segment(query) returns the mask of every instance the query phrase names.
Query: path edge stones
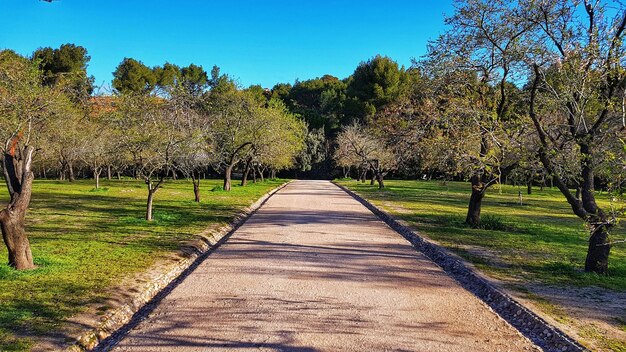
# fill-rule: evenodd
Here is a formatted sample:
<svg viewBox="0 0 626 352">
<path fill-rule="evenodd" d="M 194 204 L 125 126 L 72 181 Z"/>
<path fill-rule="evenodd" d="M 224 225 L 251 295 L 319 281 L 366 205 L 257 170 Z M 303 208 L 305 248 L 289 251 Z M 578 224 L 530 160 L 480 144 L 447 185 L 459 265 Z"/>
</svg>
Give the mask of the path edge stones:
<svg viewBox="0 0 626 352">
<path fill-rule="evenodd" d="M 293 180 L 284 183 L 263 195 L 254 203 L 237 214 L 231 222 L 211 234 L 201 234 L 199 240 L 195 241 L 190 245 L 192 250 L 190 254 L 180 260 L 169 270 L 163 273 L 146 284 L 123 304 L 105 315 L 100 321 L 95 329 L 91 329 L 81 334 L 72 345 L 65 349 L 66 352 L 92 351 L 90 350 L 106 351 L 114 346 L 128 331 L 142 320 L 152 309 L 163 298 L 197 267 L 207 257 L 220 246 L 261 207 L 275 194 L 293 181 Z"/>
<path fill-rule="evenodd" d="M 460 258 L 452 254 L 442 247 L 429 241 L 395 219 L 391 216 L 348 188 L 335 182 L 331 182 L 367 208 L 392 229 L 401 235 L 412 244 L 415 249 L 421 252 L 441 268 L 464 288 L 469 291 L 490 307 L 493 311 L 534 343 L 545 351 L 551 352 L 588 351 L 584 346 L 558 328 L 550 324 L 506 293 L 494 286 Z"/>
</svg>

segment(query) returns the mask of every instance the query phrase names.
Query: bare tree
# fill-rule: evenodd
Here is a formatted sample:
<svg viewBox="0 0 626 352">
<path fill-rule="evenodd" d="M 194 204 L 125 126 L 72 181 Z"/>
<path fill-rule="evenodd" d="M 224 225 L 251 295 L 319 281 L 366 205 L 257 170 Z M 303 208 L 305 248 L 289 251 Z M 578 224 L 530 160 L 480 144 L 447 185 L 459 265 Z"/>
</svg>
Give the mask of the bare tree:
<svg viewBox="0 0 626 352">
<path fill-rule="evenodd" d="M 339 152 L 335 154 L 336 159 L 344 164 L 351 161 L 356 162 L 357 160 L 360 166 L 365 166 L 372 171 L 374 179 L 378 182 L 379 189 L 384 188 L 384 176 L 396 166 L 397 162 L 397 158 L 392 149 L 387 146 L 384 140 L 375 136 L 367 127 L 354 123 L 345 127 L 340 133 L 337 138 L 338 148 Z"/>
</svg>

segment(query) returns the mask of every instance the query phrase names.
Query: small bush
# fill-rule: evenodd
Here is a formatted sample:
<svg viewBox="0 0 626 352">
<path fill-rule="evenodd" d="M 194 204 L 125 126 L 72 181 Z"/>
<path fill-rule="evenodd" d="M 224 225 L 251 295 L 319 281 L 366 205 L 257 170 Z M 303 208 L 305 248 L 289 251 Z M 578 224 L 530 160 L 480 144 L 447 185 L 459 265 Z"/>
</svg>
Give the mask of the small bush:
<svg viewBox="0 0 626 352">
<path fill-rule="evenodd" d="M 219 192 L 224 190 L 223 187 L 224 186 L 216 186 L 212 188 L 211 191 L 212 192 Z"/>
<path fill-rule="evenodd" d="M 479 224 L 476 228 L 487 230 L 503 231 L 507 229 L 507 225 L 500 217 L 491 215 L 486 215 L 481 217 L 481 220 Z"/>
</svg>

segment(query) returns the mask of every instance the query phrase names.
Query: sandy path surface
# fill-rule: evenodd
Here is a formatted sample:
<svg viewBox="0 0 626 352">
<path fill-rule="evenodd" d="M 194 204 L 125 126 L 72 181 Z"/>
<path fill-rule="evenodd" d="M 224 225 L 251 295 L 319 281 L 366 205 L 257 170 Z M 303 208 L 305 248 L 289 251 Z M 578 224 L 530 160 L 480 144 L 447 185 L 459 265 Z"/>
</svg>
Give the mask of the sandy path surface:
<svg viewBox="0 0 626 352">
<path fill-rule="evenodd" d="M 409 243 L 379 220 L 363 206 L 337 187 L 326 181 L 295 181 L 277 193 L 224 244 L 171 292 L 115 349 L 121 351 L 203 351 L 213 350 L 244 351 L 254 350 L 271 351 L 507 351 L 534 350 L 534 346 L 429 260 L 411 247 Z"/>
</svg>

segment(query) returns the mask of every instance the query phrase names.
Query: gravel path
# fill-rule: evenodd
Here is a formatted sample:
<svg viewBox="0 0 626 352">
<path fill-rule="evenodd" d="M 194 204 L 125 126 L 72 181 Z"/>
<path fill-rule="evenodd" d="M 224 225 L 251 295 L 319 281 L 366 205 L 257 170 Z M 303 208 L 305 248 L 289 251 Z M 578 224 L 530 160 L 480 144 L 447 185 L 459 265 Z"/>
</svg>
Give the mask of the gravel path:
<svg viewBox="0 0 626 352">
<path fill-rule="evenodd" d="M 350 196 L 327 181 L 296 181 L 279 191 L 224 244 L 183 281 L 135 328 L 114 349 L 121 351 L 205 351 L 211 350 L 316 351 L 522 351 L 537 349 L 474 296 L 462 288 L 439 268 Z"/>
</svg>

